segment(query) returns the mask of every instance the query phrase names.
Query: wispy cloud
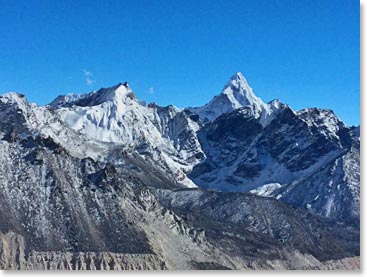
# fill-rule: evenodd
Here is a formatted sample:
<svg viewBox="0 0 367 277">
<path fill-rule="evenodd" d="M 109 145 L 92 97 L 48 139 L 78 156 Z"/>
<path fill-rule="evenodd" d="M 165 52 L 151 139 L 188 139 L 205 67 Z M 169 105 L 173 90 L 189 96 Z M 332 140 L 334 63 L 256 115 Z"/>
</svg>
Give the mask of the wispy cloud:
<svg viewBox="0 0 367 277">
<path fill-rule="evenodd" d="M 90 86 L 94 84 L 95 83 L 97 82 L 91 77 L 93 77 L 93 73 L 91 71 L 84 69 L 83 68 L 83 72 L 85 77 L 85 81 L 88 86 Z"/>
<path fill-rule="evenodd" d="M 155 92 L 155 91 L 154 87 L 150 87 L 148 90 L 149 95 L 150 94 L 154 94 Z"/>
</svg>

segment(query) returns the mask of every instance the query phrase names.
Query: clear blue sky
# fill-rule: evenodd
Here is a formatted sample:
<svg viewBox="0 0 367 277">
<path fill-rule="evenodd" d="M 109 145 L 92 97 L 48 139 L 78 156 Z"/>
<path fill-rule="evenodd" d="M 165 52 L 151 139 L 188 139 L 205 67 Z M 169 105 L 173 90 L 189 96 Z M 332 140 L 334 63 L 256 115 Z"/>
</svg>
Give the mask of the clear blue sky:
<svg viewBox="0 0 367 277">
<path fill-rule="evenodd" d="M 46 0 L 18 1 L 0 0 L 0 93 L 15 91 L 26 94 L 29 101 L 45 105 L 58 95 L 70 92 L 86 92 L 128 80 L 138 97 L 149 102 L 154 101 L 161 105 L 173 104 L 180 107 L 202 105 L 218 94 L 231 75 L 238 71 L 243 73 L 258 96 L 267 102 L 277 97 L 295 109 L 313 107 L 330 108 L 349 125 L 359 124 L 359 0 L 316 0 L 312 1 L 278 0 L 261 1 L 255 0 L 179 0 L 91 1 L 50 1 Z"/>
</svg>

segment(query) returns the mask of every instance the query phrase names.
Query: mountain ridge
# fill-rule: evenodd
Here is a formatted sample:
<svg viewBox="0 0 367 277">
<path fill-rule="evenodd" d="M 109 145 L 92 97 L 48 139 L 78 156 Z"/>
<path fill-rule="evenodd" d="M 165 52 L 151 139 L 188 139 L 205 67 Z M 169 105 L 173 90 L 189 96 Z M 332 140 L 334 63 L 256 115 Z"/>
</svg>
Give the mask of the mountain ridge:
<svg viewBox="0 0 367 277">
<path fill-rule="evenodd" d="M 5 252 L 0 252 L 0 268 L 29 268 L 33 262 L 35 267 L 76 268 L 78 262 L 81 268 L 136 268 L 140 265 L 145 268 L 165 269 L 202 268 L 231 268 L 235 269 L 256 268 L 318 268 L 338 266 L 349 268 L 356 266 L 359 254 L 360 180 L 360 144 L 359 129 L 346 126 L 331 110 L 312 108 L 295 111 L 278 100 L 265 103 L 255 95 L 242 74 L 236 73 L 226 84 L 221 94 L 202 107 L 179 109 L 171 105 L 164 107 L 154 104 L 147 105 L 136 98 L 127 82 L 86 94 L 59 96 L 49 105 L 41 106 L 29 103 L 23 95 L 12 93 L 0 96 L 0 179 L 2 187 L 0 202 L 0 242 Z M 21 258 L 14 262 L 12 252 L 22 253 Z M 50 257 L 40 263 L 34 262 L 34 257 Z M 226 106 L 216 110 L 223 99 Z"/>
<path fill-rule="evenodd" d="M 58 129 L 65 125 L 77 133 L 90 138 L 94 145 L 101 144 L 97 148 L 106 143 L 124 145 L 124 151 L 135 151 L 165 169 L 177 182 L 178 186 L 194 187 L 198 186 L 217 190 L 232 191 L 262 191 L 259 187 L 275 183 L 283 187 L 289 187 L 291 183 L 300 181 L 323 169 L 323 165 L 347 153 L 354 143 L 358 147 L 356 132 L 345 125 L 331 110 L 312 108 L 295 111 L 278 100 L 273 100 L 266 104 L 256 96 L 242 73 L 237 72 L 228 81 L 220 94 L 216 96 L 206 105 L 195 108 L 179 109 L 173 106 L 161 107 L 157 105 L 148 105 L 137 99 L 127 82 L 118 84 L 109 88 L 103 88 L 93 92 L 76 96 L 59 96 L 46 107 L 29 106 L 41 113 L 54 117 L 53 122 L 60 121 Z M 28 110 L 25 97 L 17 94 L 2 96 L 3 102 L 8 101 L 21 106 L 23 110 Z M 48 135 L 55 136 L 54 132 L 49 132 L 48 126 L 53 125 L 42 119 L 42 123 L 38 122 L 32 125 L 44 126 Z M 68 139 L 61 139 L 59 135 L 55 141 L 63 142 L 66 148 Z M 108 155 L 98 154 L 102 160 L 108 161 Z M 229 104 L 217 109 L 223 99 Z M 285 198 L 283 194 L 274 195 L 266 193 L 280 199 Z M 74 152 L 80 152 L 77 147 L 73 147 Z M 356 183 L 350 190 L 357 190 Z M 310 206 L 303 201 L 302 207 Z M 91 152 L 87 150 L 78 156 Z M 296 162 L 299 156 L 303 161 Z M 293 132 L 294 137 L 288 136 Z M 272 133 L 273 137 L 266 134 Z"/>
</svg>

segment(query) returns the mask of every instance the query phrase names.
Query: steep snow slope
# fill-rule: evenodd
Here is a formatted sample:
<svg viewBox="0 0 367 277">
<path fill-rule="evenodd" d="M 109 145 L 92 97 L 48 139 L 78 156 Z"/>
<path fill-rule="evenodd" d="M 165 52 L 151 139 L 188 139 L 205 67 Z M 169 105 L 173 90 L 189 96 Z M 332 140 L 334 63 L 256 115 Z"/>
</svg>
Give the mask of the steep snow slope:
<svg viewBox="0 0 367 277">
<path fill-rule="evenodd" d="M 64 147 L 73 155 L 80 158 L 90 157 L 106 161 L 110 151 L 116 147 L 114 146 L 99 142 L 77 132 L 67 126 L 50 107 L 41 107 L 34 104 L 30 104 L 23 95 L 15 93 L 10 93 L 0 97 L 1 114 L 0 115 L 3 120 L 1 124 L 4 139 L 8 141 L 18 141 L 22 139 L 41 137 L 46 139 L 51 138 Z"/>
<path fill-rule="evenodd" d="M 55 100 L 50 104 L 56 108 L 55 113 L 72 129 L 97 141 L 122 144 L 131 151 L 135 150 L 142 154 L 154 155 L 156 161 L 169 167 L 183 185 L 190 187 L 196 186 L 186 176 L 185 172 L 190 171 L 203 155 L 196 136 L 196 131 L 199 127 L 197 123 L 189 118 L 186 114 L 175 107 L 171 106 L 164 108 L 152 105 L 148 106 L 138 101 L 126 82 L 110 88 L 100 90 L 80 97 L 75 101 L 67 101 L 63 103 Z"/>
<path fill-rule="evenodd" d="M 81 132 L 70 127 L 64 120 L 59 111 L 49 106 L 43 107 L 28 103 L 24 96 L 15 93 L 11 93 L 0 97 L 0 106 L 3 108 L 0 116 L 4 119 L 2 123 L 3 129 L 0 133 L 7 141 L 16 141 L 20 139 L 29 137 L 34 138 L 40 135 L 44 138 L 50 138 L 68 150 L 69 153 L 78 158 L 85 158 L 90 157 L 104 163 L 113 163 L 115 164 L 124 163 L 124 157 L 129 156 L 135 156 L 134 162 L 144 163 L 146 167 L 153 167 L 157 171 L 162 171 L 168 179 L 173 180 L 179 186 L 183 186 L 190 187 L 195 186 L 182 170 L 186 167 L 190 168 L 191 164 L 185 164 L 184 159 L 179 155 L 184 155 L 188 162 L 195 162 L 197 153 L 190 146 L 185 144 L 193 141 L 188 135 L 188 142 L 182 140 L 180 146 L 181 153 L 175 150 L 171 143 L 167 143 L 167 147 L 163 149 L 155 146 L 144 141 L 135 141 L 135 144 L 125 142 L 115 143 L 97 140 L 88 134 Z M 174 116 L 166 121 L 174 126 L 176 121 L 182 121 L 182 116 Z M 164 153 L 164 149 L 176 151 L 174 154 Z M 186 128 L 184 127 L 176 132 L 187 132 Z M 167 142 L 172 140 L 167 134 Z M 111 103 L 107 103 L 107 106 L 111 105 Z M 108 114 L 109 110 L 104 111 Z M 136 130 L 138 133 L 139 126 Z M 178 157 L 174 157 L 176 153 Z M 143 161 L 139 161 L 142 157 Z"/>
</svg>

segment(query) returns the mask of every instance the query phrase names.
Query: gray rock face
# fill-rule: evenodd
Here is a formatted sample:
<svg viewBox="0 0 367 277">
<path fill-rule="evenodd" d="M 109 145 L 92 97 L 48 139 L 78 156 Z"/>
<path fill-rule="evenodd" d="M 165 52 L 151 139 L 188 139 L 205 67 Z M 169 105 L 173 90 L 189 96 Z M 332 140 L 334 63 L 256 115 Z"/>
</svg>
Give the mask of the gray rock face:
<svg viewBox="0 0 367 277">
<path fill-rule="evenodd" d="M 190 176 L 197 185 L 207 188 L 212 188 L 222 191 L 249 191 L 270 183 L 285 184 L 282 188 L 275 191 L 270 195 L 288 203 L 300 207 L 306 208 L 310 205 L 309 209 L 316 214 L 344 221 L 359 220 L 359 140 L 352 128 L 347 127 L 334 116 L 333 112 L 314 109 L 298 114 L 285 105 L 267 126 L 262 127 L 259 120 L 248 114 L 248 110 L 243 108 L 221 116 L 201 129 L 199 138 L 207 158 L 194 167 Z M 324 121 L 333 119 L 333 125 L 327 126 Z M 320 114 L 326 117 L 320 119 Z"/>
<path fill-rule="evenodd" d="M 122 84 L 85 95 L 60 96 L 48 106 L 42 107 L 28 103 L 22 94 L 8 94 L 0 97 L 0 268 L 5 269 L 332 269 L 359 269 L 359 167 L 360 153 L 359 128 L 348 128 L 330 110 L 306 109 L 297 112 L 276 100 L 266 104 L 254 94 L 242 75 L 236 74 L 225 87 L 224 92 L 205 107 L 181 110 L 171 106 L 146 105 L 136 99 L 128 85 Z M 227 106 L 220 110 L 215 110 L 223 96 Z"/>
</svg>

